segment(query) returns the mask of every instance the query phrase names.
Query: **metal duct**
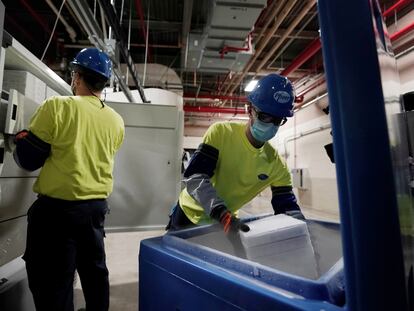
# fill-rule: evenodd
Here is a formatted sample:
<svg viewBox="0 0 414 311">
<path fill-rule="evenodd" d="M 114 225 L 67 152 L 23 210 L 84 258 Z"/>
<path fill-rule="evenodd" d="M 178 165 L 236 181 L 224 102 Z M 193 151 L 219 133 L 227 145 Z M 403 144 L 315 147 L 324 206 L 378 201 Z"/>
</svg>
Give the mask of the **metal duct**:
<svg viewBox="0 0 414 311">
<path fill-rule="evenodd" d="M 204 29 L 203 33 L 190 33 L 188 43 L 187 69 L 196 70 L 203 72 L 226 72 L 230 71 L 237 72 L 241 72 L 252 55 L 254 50 L 250 42 L 250 34 L 256 21 L 266 4 L 267 0 L 249 0 L 245 1 L 237 0 L 218 1 L 212 1 L 209 13 L 207 24 Z"/>
</svg>

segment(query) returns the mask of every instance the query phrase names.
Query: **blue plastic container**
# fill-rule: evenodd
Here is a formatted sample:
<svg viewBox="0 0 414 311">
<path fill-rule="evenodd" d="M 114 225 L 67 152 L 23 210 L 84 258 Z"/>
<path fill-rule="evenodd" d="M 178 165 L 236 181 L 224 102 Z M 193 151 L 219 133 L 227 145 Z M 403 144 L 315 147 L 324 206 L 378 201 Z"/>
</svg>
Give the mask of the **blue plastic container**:
<svg viewBox="0 0 414 311">
<path fill-rule="evenodd" d="M 312 221 L 307 222 L 321 275 L 314 280 L 291 274 L 247 260 L 239 250 L 236 244 L 240 242 L 236 234 L 229 241 L 235 248 L 223 247 L 227 243 L 220 243 L 223 237 L 220 228 L 215 225 L 199 227 L 141 241 L 139 260 L 139 310 L 173 310 L 177 311 L 192 310 L 307 310 L 344 310 L 345 299 L 340 235 L 338 224 Z"/>
</svg>

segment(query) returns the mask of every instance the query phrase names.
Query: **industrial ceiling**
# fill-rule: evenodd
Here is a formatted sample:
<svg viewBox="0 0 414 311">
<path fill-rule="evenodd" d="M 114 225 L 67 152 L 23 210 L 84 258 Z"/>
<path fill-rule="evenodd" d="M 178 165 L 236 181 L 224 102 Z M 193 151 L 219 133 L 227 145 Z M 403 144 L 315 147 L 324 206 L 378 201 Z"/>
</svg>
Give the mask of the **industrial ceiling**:
<svg viewBox="0 0 414 311">
<path fill-rule="evenodd" d="M 114 58 L 127 65 L 119 66 L 117 77 L 122 80 L 127 66 L 141 63 L 160 64 L 175 71 L 182 82 L 164 80 L 162 84 L 154 84 L 154 80 L 147 79 L 145 87 L 160 87 L 174 91 L 182 91 L 187 105 L 231 107 L 236 109 L 244 104 L 244 89 L 249 80 L 274 72 L 286 75 L 299 86 L 304 78 L 314 77 L 319 86 L 323 81 L 323 64 L 319 36 L 319 27 L 316 0 L 287 0 L 283 1 L 267 0 L 110 0 L 58 0 L 31 1 L 27 0 L 3 1 L 6 7 L 4 28 L 8 32 L 66 80 L 70 81 L 68 64 L 80 48 L 90 46 L 100 40 L 108 45 L 108 38 L 113 38 L 119 44 L 112 43 Z M 380 6 L 385 14 L 387 24 L 393 23 L 414 8 L 414 1 L 380 0 Z M 125 83 L 132 90 L 143 85 L 143 73 L 137 69 L 137 81 L 130 79 Z M 61 8 L 60 17 L 53 32 L 57 14 Z M 298 101 L 311 100 L 311 98 L 298 98 Z M 47 43 L 51 37 L 50 46 L 46 49 Z M 351 20 L 353 12 L 348 12 Z"/>
</svg>

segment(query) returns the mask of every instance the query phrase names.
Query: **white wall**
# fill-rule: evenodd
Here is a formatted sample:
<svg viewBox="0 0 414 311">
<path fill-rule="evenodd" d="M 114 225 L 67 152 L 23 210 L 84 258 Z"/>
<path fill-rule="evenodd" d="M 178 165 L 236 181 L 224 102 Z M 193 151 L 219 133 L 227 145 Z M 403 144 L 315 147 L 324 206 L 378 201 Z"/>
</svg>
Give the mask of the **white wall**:
<svg viewBox="0 0 414 311">
<path fill-rule="evenodd" d="M 186 149 L 197 149 L 199 145 L 202 141 L 202 137 L 198 136 L 184 136 L 183 143 L 183 148 Z"/>
<path fill-rule="evenodd" d="M 288 121 L 286 128 L 281 127 L 277 135 L 271 142 L 271 143 L 285 159 L 290 169 L 300 168 L 304 170 L 304 189 L 294 189 L 300 204 L 302 207 L 335 215 L 338 215 L 339 211 L 335 165 L 331 162 L 325 151 L 324 145 L 331 143 L 332 140 L 329 116 L 323 113 L 317 105 L 313 104 L 296 112 L 295 116 Z M 310 119 L 309 116 L 315 116 Z M 300 123 L 299 120 L 305 120 Z"/>
</svg>

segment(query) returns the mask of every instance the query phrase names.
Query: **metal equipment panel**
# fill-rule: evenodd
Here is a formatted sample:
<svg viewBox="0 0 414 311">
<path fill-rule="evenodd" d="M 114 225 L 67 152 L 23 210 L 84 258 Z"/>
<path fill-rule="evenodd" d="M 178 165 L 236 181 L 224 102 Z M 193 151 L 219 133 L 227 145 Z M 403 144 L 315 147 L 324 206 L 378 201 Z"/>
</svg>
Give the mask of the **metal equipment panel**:
<svg viewBox="0 0 414 311">
<path fill-rule="evenodd" d="M 26 232 L 27 222 L 26 217 L 21 216 L 14 219 L 4 222 L 0 222 L 0 236 L 5 238 L 0 239 L 0 267 L 6 264 L 12 260 L 22 255 L 24 251 L 24 247 L 26 239 Z M 0 292 L 2 288 L 0 283 Z M 5 276 L 0 275 L 1 278 Z"/>
<path fill-rule="evenodd" d="M 111 211 L 107 218 L 106 228 L 110 230 L 139 230 L 164 228 L 168 221 L 169 210 L 176 201 L 180 190 L 180 176 L 182 149 L 183 123 L 183 111 L 175 106 L 139 104 L 112 103 L 111 106 L 124 118 L 126 130 L 124 143 L 116 157 L 114 172 L 114 190 L 109 199 Z"/>
<path fill-rule="evenodd" d="M 148 105 L 144 104 L 136 104 L 132 105 L 121 103 L 115 103 L 107 102 L 108 105 L 114 108 L 117 112 L 121 114 L 127 127 L 142 127 L 166 129 L 175 129 L 178 127 L 177 120 L 178 110 L 176 106 L 161 105 L 153 104 Z"/>
<path fill-rule="evenodd" d="M 245 32 L 245 36 L 246 38 L 251 28 L 245 25 L 253 25 L 262 11 L 263 7 L 262 5 L 251 7 L 246 4 L 241 5 L 235 5 L 228 3 L 220 3 L 217 1 L 213 7 L 213 10 L 211 22 L 211 26 L 215 27 L 232 28 L 236 28 L 240 30 Z"/>
<path fill-rule="evenodd" d="M 0 1 L 0 42 L 3 42 L 3 32 L 5 8 L 4 4 Z M 3 47 L 2 49 L 0 45 L 0 67 L 1 69 L 3 68 L 4 60 L 4 52 Z M 4 70 L 0 70 L 0 88 L 1 88 L 3 80 L 3 71 Z"/>
<path fill-rule="evenodd" d="M 30 294 L 24 260 L 19 257 L 0 267 L 0 274 L 1 278 L 0 291 L 0 310 L 9 311 L 7 310 L 20 311 L 34 311 L 35 308 L 31 292 Z"/>
<path fill-rule="evenodd" d="M 28 209 L 33 202 L 36 198 L 36 194 L 32 192 L 32 187 L 36 177 L 31 177 L 25 178 L 22 176 L 17 176 L 10 178 L 0 177 L 0 188 L 1 192 L 0 205 L 0 221 L 4 221 L 18 217 L 25 216 Z M 0 243 L 5 239 L 7 239 L 7 235 L 0 235 Z"/>
</svg>

